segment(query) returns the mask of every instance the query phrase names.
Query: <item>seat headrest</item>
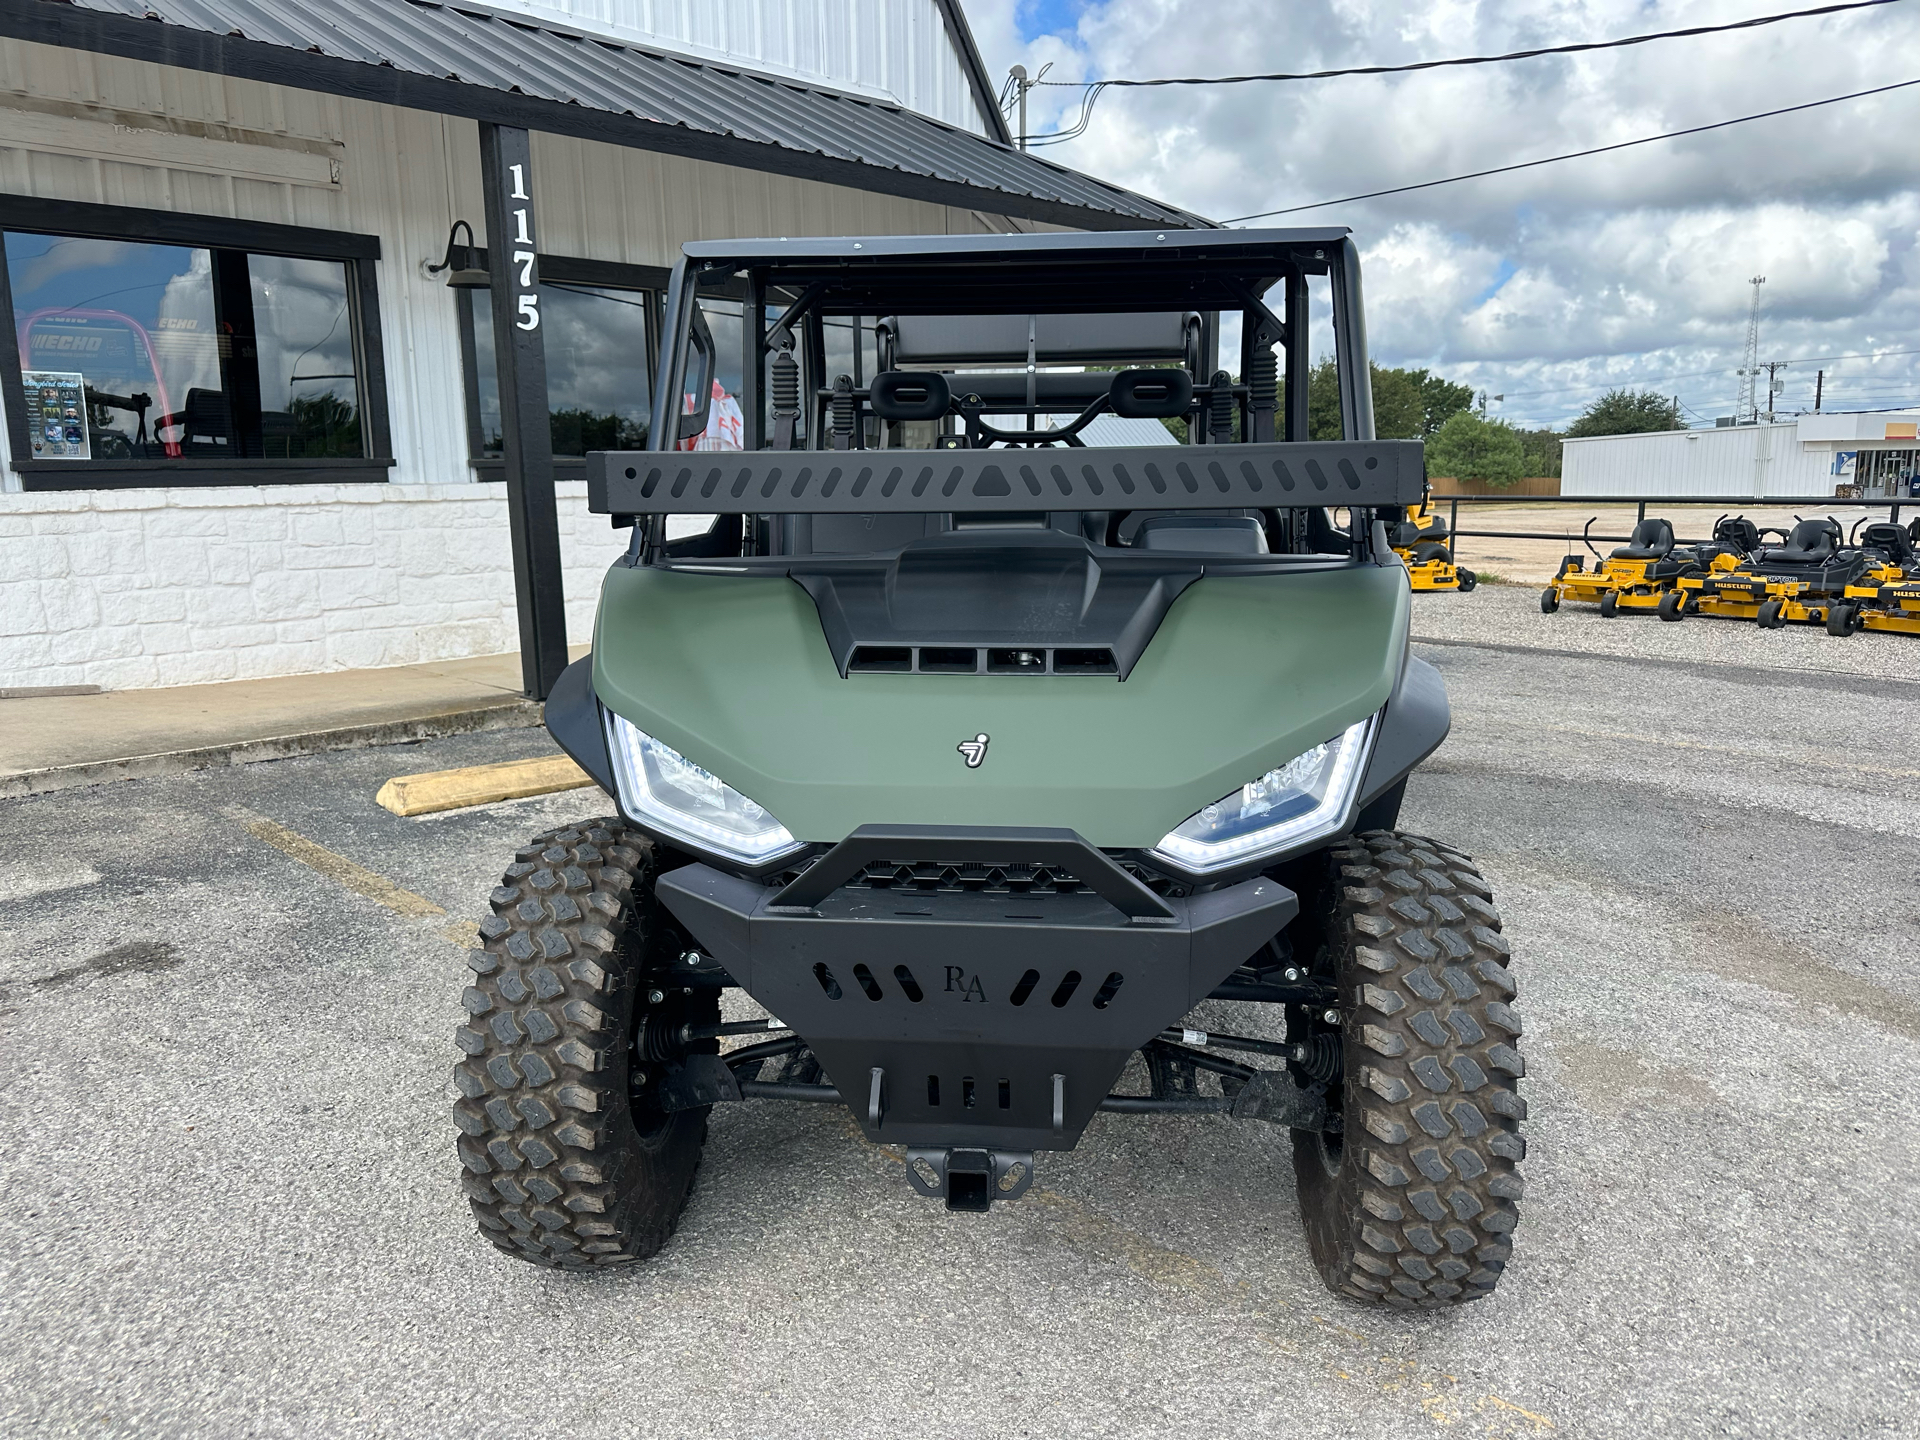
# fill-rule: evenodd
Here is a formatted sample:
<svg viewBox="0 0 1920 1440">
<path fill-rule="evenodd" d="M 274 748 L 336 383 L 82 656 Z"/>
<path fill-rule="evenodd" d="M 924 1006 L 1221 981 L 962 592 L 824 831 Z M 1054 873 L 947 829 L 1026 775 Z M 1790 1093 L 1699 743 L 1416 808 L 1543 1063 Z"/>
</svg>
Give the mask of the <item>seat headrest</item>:
<svg viewBox="0 0 1920 1440">
<path fill-rule="evenodd" d="M 1878 550 L 1903 566 L 1911 560 L 1914 553 L 1913 544 L 1905 528 L 1896 523 L 1878 522 L 1866 526 L 1861 534 L 1861 545 L 1866 548 Z"/>
<path fill-rule="evenodd" d="M 1841 537 L 1838 524 L 1830 519 L 1809 519 L 1798 522 L 1790 533 L 1787 544 L 1790 548 L 1809 551 L 1829 550 L 1836 547 Z"/>
<path fill-rule="evenodd" d="M 1640 521 L 1631 534 L 1630 543 L 1633 548 L 1659 550 L 1663 554 L 1671 550 L 1674 542 L 1673 528 L 1669 522 L 1663 519 L 1650 517 Z"/>
<path fill-rule="evenodd" d="M 938 419 L 947 413 L 951 398 L 949 385 L 945 376 L 937 372 L 886 370 L 875 375 L 869 388 L 869 405 L 875 415 L 885 421 L 921 421 Z"/>
<path fill-rule="evenodd" d="M 1110 403 L 1115 414 L 1124 418 L 1175 418 L 1186 414 L 1192 405 L 1193 387 L 1191 374 L 1182 368 L 1125 369 L 1115 374 L 1109 388 Z"/>
</svg>

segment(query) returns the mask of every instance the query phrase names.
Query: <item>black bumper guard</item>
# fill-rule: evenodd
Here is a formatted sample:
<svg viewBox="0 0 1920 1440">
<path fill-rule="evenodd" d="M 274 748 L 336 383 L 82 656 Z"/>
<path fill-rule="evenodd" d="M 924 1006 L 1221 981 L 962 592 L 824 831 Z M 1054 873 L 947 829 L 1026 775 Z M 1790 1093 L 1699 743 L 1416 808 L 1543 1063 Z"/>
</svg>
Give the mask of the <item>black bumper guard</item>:
<svg viewBox="0 0 1920 1440">
<path fill-rule="evenodd" d="M 868 1137 L 925 1151 L 981 1152 L 994 1191 L 1009 1196 L 1008 1168 L 1019 1152 L 1072 1149 L 1132 1053 L 1182 1017 L 1298 913 L 1295 893 L 1265 877 L 1183 899 L 1161 898 L 1070 829 L 868 826 L 859 829 L 781 890 L 697 864 L 674 870 L 657 881 L 657 896 L 741 987 L 806 1041 Z M 1040 895 L 846 888 L 871 862 L 904 856 L 937 856 L 942 862 L 999 864 L 1012 857 L 1070 871 L 1087 887 L 1084 891 Z"/>
</svg>

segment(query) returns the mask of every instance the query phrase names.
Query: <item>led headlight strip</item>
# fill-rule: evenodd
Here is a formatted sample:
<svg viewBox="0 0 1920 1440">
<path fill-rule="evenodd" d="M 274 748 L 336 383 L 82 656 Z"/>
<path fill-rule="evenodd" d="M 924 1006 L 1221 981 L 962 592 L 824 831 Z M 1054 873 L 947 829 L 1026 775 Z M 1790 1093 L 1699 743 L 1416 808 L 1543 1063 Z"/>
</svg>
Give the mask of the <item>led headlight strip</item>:
<svg viewBox="0 0 1920 1440">
<path fill-rule="evenodd" d="M 622 806 L 630 817 L 692 848 L 756 866 L 804 848 L 789 831 L 764 808 L 620 716 L 603 709 L 605 728 Z"/>
<path fill-rule="evenodd" d="M 1209 873 L 1288 851 L 1338 830 L 1344 823 L 1362 777 L 1378 718 L 1377 714 L 1347 728 L 1341 735 L 1314 747 L 1201 810 L 1159 841 L 1152 851 L 1191 873 Z"/>
</svg>

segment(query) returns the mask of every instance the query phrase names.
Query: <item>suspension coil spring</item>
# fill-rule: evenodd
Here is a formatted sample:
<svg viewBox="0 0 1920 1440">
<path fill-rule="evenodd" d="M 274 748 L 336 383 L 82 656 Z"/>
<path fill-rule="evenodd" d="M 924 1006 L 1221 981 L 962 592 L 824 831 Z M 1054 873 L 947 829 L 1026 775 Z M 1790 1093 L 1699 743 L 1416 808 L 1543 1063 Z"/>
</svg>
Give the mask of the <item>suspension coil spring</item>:
<svg viewBox="0 0 1920 1440">
<path fill-rule="evenodd" d="M 1322 1030 L 1296 1048 L 1295 1064 L 1308 1082 L 1320 1085 L 1331 1085 L 1340 1077 L 1342 1066 L 1342 1048 L 1340 1034 Z M 1305 1050 L 1304 1058 L 1300 1058 L 1300 1050 Z"/>
</svg>

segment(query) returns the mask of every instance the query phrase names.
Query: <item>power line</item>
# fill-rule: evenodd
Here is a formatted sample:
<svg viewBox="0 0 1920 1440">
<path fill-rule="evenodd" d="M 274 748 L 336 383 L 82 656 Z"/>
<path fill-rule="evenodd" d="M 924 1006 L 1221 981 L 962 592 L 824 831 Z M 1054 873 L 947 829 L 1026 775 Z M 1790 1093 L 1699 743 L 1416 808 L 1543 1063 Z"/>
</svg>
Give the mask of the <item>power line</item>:
<svg viewBox="0 0 1920 1440">
<path fill-rule="evenodd" d="M 1733 367 L 1699 372 L 1682 372 L 1644 377 L 1620 377 L 1610 380 L 1543 389 L 1529 392 L 1505 391 L 1509 399 L 1530 398 L 1571 393 L 1585 393 L 1636 386 L 1648 386 L 1698 378 L 1716 378 L 1733 372 Z M 1828 363 L 1842 360 L 1891 358 L 1920 354 L 1920 348 L 1828 356 L 1789 357 L 1788 363 L 1799 365 Z M 1904 383 L 1898 376 L 1829 376 L 1827 383 L 1882 383 L 1893 385 Z"/>
<path fill-rule="evenodd" d="M 1441 68 L 1487 65 L 1554 55 L 1582 53 L 1639 45 L 1667 39 L 1693 37 L 1756 28 L 1796 19 L 1814 17 L 1896 3 L 1896 0 L 1849 0 L 1843 3 L 1757 17 L 1737 22 L 1654 32 L 1614 40 L 1535 48 L 1493 55 L 1469 56 L 1392 65 L 1359 66 L 1308 72 L 1278 72 L 1218 77 L 1177 77 L 1146 79 L 1113 79 L 1075 82 L 1034 80 L 1027 83 L 1027 89 L 1040 86 L 1083 89 L 1080 113 L 1072 126 L 1043 135 L 1026 137 L 1029 144 L 1052 144 L 1075 138 L 1086 130 L 1099 95 L 1106 89 L 1222 85 L 1311 80 L 1370 75 L 1408 73 Z M 1002 109 L 1007 94 L 1003 86 Z"/>
<path fill-rule="evenodd" d="M 1919 85 L 1920 77 L 1848 94 L 1622 142 L 1434 180 L 1234 217 L 1221 223 L 1225 225 L 1426 189 L 1640 146 L 1831 105 Z"/>
</svg>

